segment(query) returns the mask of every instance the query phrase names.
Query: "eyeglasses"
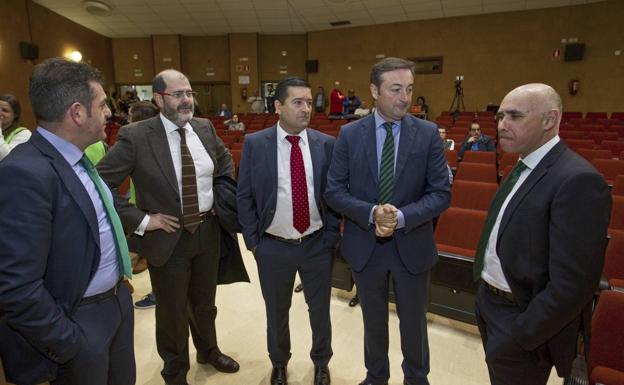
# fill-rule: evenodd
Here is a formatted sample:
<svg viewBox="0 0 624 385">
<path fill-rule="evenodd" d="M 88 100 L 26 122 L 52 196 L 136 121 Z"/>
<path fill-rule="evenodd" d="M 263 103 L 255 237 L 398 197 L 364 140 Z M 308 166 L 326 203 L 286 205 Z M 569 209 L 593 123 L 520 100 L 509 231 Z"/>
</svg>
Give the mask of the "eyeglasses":
<svg viewBox="0 0 624 385">
<path fill-rule="evenodd" d="M 161 92 L 155 92 L 158 94 L 164 96 L 169 96 L 173 97 L 177 99 L 182 99 L 184 95 L 185 96 L 189 98 L 195 97 L 198 93 L 195 91 L 176 91 L 171 93 Z"/>
</svg>

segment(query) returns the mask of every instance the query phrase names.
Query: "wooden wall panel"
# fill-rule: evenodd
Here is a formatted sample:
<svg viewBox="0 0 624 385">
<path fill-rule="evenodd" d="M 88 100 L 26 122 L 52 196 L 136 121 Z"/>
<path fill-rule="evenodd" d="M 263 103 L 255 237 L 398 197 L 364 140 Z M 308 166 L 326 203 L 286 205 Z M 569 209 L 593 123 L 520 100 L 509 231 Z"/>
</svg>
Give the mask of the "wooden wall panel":
<svg viewBox="0 0 624 385">
<path fill-rule="evenodd" d="M 246 88 L 248 97 L 252 95 L 251 90 L 258 86 L 259 81 L 258 60 L 258 34 L 247 33 L 245 34 L 229 34 L 230 60 L 230 69 L 231 73 L 230 80 L 232 101 L 228 106 L 235 112 L 250 112 L 250 105 L 246 100 L 241 97 L 241 89 Z M 249 84 L 240 84 L 241 78 L 249 78 Z"/>
<path fill-rule="evenodd" d="M 181 58 L 180 35 L 154 35 L 152 38 L 154 61 L 154 73 L 156 74 L 166 69 L 172 69 L 181 70 Z"/>
<path fill-rule="evenodd" d="M 260 77 L 261 81 L 276 81 L 289 76 L 297 76 L 306 79 L 305 63 L 307 56 L 307 39 L 306 35 L 259 35 L 259 59 Z"/>
<path fill-rule="evenodd" d="M 181 40 L 181 59 L 183 72 L 190 78 L 191 82 L 229 83 L 230 79 L 230 75 L 229 40 L 226 34 L 221 36 L 183 36 Z"/>
<path fill-rule="evenodd" d="M 154 76 L 154 55 L 152 42 L 152 38 L 120 38 L 112 40 L 112 48 L 114 61 L 115 75 L 115 82 L 119 84 L 136 85 L 147 84 L 151 84 Z"/>
</svg>

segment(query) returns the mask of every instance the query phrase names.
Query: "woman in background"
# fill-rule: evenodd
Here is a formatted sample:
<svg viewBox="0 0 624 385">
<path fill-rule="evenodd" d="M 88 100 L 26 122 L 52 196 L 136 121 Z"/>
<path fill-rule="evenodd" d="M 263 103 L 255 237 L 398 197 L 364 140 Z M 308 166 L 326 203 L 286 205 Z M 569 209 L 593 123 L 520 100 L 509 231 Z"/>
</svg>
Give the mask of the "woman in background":
<svg viewBox="0 0 624 385">
<path fill-rule="evenodd" d="M 1 126 L 0 137 L 0 161 L 10 153 L 10 151 L 18 145 L 28 141 L 31 136 L 31 131 L 21 125 L 21 107 L 17 98 L 10 94 L 0 95 L 0 122 Z"/>
</svg>

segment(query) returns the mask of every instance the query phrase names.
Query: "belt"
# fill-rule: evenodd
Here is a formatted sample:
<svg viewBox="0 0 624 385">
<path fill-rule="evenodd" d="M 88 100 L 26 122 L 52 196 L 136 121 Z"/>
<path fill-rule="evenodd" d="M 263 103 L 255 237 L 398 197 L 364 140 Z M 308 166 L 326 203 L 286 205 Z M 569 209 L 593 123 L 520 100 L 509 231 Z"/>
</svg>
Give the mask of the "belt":
<svg viewBox="0 0 624 385">
<path fill-rule="evenodd" d="M 322 230 L 322 228 L 320 229 L 307 235 L 294 239 L 283 238 L 266 232 L 263 234 L 268 238 L 291 244 L 300 244 L 305 241 L 319 234 Z"/>
<path fill-rule="evenodd" d="M 515 302 L 515 297 L 513 293 L 502 290 L 495 287 L 491 285 L 484 281 L 483 282 L 483 283 L 487 289 L 491 292 L 496 295 L 504 298 L 512 302 Z"/>
<path fill-rule="evenodd" d="M 101 293 L 91 296 L 82 298 L 79 303 L 78 306 L 88 305 L 93 303 L 100 302 L 109 298 L 117 295 L 120 286 L 123 280 L 120 280 L 110 289 L 105 292 Z"/>
<path fill-rule="evenodd" d="M 205 221 L 209 218 L 216 215 L 214 209 L 211 209 L 211 210 L 199 213 L 200 221 L 200 223 Z"/>
</svg>

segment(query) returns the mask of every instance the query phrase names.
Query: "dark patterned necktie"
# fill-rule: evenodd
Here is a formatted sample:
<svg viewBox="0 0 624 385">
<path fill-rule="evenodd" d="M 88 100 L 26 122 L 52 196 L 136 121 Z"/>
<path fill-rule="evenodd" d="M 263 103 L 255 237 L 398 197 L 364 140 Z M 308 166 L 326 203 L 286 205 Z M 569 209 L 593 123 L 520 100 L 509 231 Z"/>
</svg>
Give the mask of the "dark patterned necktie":
<svg viewBox="0 0 624 385">
<path fill-rule="evenodd" d="M 183 224 L 185 229 L 191 233 L 194 233 L 201 222 L 198 199 L 197 183 L 195 167 L 192 156 L 186 142 L 186 133 L 184 128 L 179 128 L 178 131 L 180 135 L 181 167 L 182 191 L 181 190 L 182 198 Z"/>
<path fill-rule="evenodd" d="M 380 167 L 380 174 L 378 188 L 378 203 L 381 204 L 387 203 L 391 201 L 393 193 L 394 181 L 394 151 L 395 153 L 394 137 L 392 131 L 392 122 L 387 122 L 383 124 L 386 131 L 386 137 L 383 146 Z"/>
<path fill-rule="evenodd" d="M 484 257 L 486 248 L 493 228 L 499 213 L 504 202 L 518 180 L 521 174 L 528 167 L 521 161 L 519 161 L 514 167 L 509 176 L 502 185 L 501 185 L 492 201 L 484 227 L 477 247 L 473 268 L 473 277 L 476 282 L 479 279 L 484 265 Z"/>
<path fill-rule="evenodd" d="M 293 215 L 293 227 L 302 234 L 310 227 L 310 220 L 308 196 L 305 170 L 302 153 L 299 144 L 300 137 L 290 135 L 285 138 L 291 143 L 290 164 L 292 199 Z"/>
</svg>

